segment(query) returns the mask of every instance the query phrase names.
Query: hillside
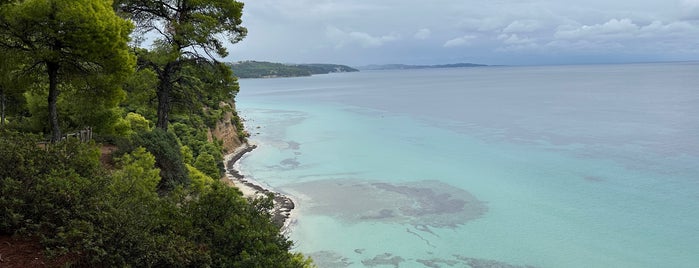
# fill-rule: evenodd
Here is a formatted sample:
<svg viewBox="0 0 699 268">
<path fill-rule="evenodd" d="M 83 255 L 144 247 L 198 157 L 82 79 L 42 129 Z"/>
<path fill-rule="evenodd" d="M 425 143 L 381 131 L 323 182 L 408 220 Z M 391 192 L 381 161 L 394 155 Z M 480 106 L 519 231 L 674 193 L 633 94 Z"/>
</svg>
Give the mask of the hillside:
<svg viewBox="0 0 699 268">
<path fill-rule="evenodd" d="M 236 76 L 240 78 L 264 78 L 289 77 L 310 76 L 316 74 L 325 74 L 339 72 L 355 72 L 359 70 L 344 65 L 328 64 L 287 64 L 256 61 L 241 61 L 243 62 L 230 63 L 228 64 L 231 68 Z"/>
</svg>

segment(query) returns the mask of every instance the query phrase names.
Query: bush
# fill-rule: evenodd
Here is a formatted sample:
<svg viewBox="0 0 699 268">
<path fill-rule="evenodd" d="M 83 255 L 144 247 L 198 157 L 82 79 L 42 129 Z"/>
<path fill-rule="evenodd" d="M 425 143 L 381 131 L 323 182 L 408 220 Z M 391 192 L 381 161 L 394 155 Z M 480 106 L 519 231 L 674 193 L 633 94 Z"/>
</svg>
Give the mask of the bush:
<svg viewBox="0 0 699 268">
<path fill-rule="evenodd" d="M 137 133 L 142 132 L 146 132 L 151 131 L 151 122 L 148 120 L 143 116 L 137 113 L 130 112 L 126 115 L 125 120 L 130 123 L 129 124 L 131 130 Z"/>
<path fill-rule="evenodd" d="M 216 160 L 215 161 L 214 157 L 206 152 L 202 152 L 195 160 L 194 167 L 208 176 L 212 178 L 216 178 L 217 179 L 221 177 Z"/>
<path fill-rule="evenodd" d="M 189 172 L 189 175 L 191 179 L 192 183 L 190 186 L 190 190 L 196 194 L 199 194 L 210 189 L 211 185 L 214 183 L 214 179 L 204 173 L 196 168 L 190 165 L 186 165 Z"/>
<path fill-rule="evenodd" d="M 180 147 L 174 134 L 170 133 L 158 128 L 150 132 L 145 132 L 134 138 L 134 145 L 144 147 L 155 156 L 155 166 L 160 169 L 160 175 L 161 179 L 157 188 L 162 192 L 170 191 L 181 185 L 186 187 L 190 182 L 187 169 L 184 164 L 180 151 Z"/>
<path fill-rule="evenodd" d="M 259 199 L 249 203 L 236 188 L 227 187 L 217 180 L 212 186 L 211 190 L 201 195 L 199 199 L 192 201 L 186 209 L 191 218 L 194 229 L 194 240 L 204 244 L 211 245 L 209 252 L 214 267 L 305 267 L 294 265 L 293 254 L 288 253 L 293 243 L 280 234 L 280 230 L 272 221 L 268 212 L 272 205 L 271 198 Z"/>
<path fill-rule="evenodd" d="M 272 221 L 268 211 L 272 205 L 271 197 L 248 201 L 237 189 L 229 187 L 199 172 L 193 185 L 188 188 L 180 185 L 165 193 L 158 194 L 162 172 L 156 168 L 158 155 L 149 153 L 145 148 L 136 147 L 116 160 L 116 169 L 108 173 L 99 163 L 99 154 L 96 145 L 67 141 L 45 147 L 37 145 L 38 137 L 0 132 L 0 233 L 38 237 L 50 256 L 70 255 L 67 266 L 94 267 L 310 267 L 310 261 L 301 255 L 289 253 L 292 243 L 280 233 L 280 229 Z M 177 142 L 165 132 L 156 130 L 143 136 L 143 142 L 165 155 L 174 153 L 158 147 Z"/>
</svg>

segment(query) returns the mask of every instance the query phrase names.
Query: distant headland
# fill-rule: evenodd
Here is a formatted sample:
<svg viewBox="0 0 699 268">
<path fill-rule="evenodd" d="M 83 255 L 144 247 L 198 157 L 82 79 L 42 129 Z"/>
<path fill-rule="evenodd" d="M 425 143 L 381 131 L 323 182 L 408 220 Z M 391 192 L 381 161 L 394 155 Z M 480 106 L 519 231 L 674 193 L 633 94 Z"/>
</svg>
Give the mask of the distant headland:
<svg viewBox="0 0 699 268">
<path fill-rule="evenodd" d="M 266 78 L 289 77 L 294 77 L 309 76 L 317 74 L 323 74 L 343 72 L 357 72 L 358 70 L 349 66 L 333 64 L 288 64 L 258 61 L 239 61 L 241 62 L 228 63 L 236 76 L 240 78 Z"/>
<path fill-rule="evenodd" d="M 395 64 L 371 65 L 355 67 L 360 70 L 393 70 L 414 69 L 423 69 L 446 68 L 452 68 L 475 67 L 485 67 L 489 65 L 469 63 L 456 63 L 452 64 L 430 65 L 417 65 Z"/>
<path fill-rule="evenodd" d="M 290 64 L 251 60 L 249 61 L 243 61 L 227 63 L 238 78 L 268 78 L 291 77 L 300 77 L 321 74 L 348 72 L 357 72 L 361 70 L 399 70 L 422 69 L 451 68 L 478 67 L 485 67 L 490 65 L 467 63 L 460 63 L 433 65 L 418 65 L 396 64 L 370 65 L 355 67 L 351 67 L 346 65 L 332 64 Z"/>
</svg>

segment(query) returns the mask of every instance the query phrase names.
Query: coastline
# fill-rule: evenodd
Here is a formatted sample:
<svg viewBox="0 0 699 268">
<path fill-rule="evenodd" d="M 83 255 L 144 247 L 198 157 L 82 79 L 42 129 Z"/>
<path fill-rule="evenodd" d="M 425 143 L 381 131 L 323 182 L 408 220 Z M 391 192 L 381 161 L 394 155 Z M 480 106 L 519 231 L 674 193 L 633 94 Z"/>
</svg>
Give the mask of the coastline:
<svg viewBox="0 0 699 268">
<path fill-rule="evenodd" d="M 260 183 L 254 180 L 246 178 L 235 168 L 235 164 L 246 154 L 257 148 L 257 145 L 252 144 L 245 142 L 228 155 L 224 156 L 224 167 L 226 171 L 226 179 L 232 182 L 233 186 L 237 188 L 242 192 L 244 197 L 251 199 L 267 196 L 271 194 L 273 199 L 273 207 L 270 212 L 274 223 L 281 227 L 282 233 L 288 233 L 290 225 L 295 221 L 291 217 L 292 211 L 295 207 L 295 203 L 290 197 L 275 191 L 266 188 Z"/>
</svg>

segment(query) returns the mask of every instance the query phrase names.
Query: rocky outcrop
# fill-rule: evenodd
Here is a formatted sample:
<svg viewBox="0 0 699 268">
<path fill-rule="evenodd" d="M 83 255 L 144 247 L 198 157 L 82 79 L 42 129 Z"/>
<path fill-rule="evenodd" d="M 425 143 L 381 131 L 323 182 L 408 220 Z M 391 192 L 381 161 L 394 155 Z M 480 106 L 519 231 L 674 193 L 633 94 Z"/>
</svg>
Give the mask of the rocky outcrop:
<svg viewBox="0 0 699 268">
<path fill-rule="evenodd" d="M 233 152 L 243 144 L 238 135 L 238 131 L 239 131 L 233 123 L 233 112 L 228 111 L 223 114 L 223 118 L 217 123 L 214 129 L 209 129 L 208 137 L 211 142 L 215 137 L 215 139 L 223 141 L 223 146 L 224 152 L 228 153 Z M 235 105 L 232 103 L 227 103 L 221 102 L 219 105 L 222 107 L 228 106 L 235 110 Z"/>
</svg>

